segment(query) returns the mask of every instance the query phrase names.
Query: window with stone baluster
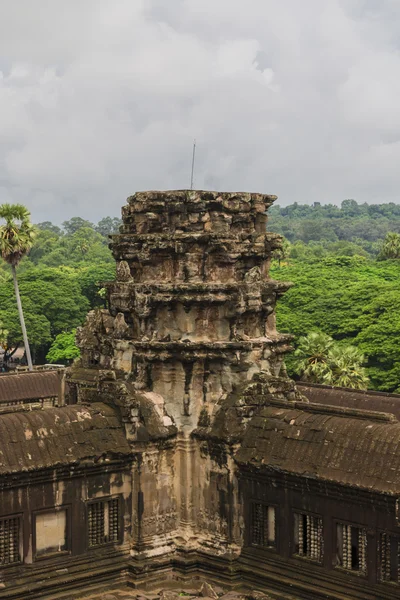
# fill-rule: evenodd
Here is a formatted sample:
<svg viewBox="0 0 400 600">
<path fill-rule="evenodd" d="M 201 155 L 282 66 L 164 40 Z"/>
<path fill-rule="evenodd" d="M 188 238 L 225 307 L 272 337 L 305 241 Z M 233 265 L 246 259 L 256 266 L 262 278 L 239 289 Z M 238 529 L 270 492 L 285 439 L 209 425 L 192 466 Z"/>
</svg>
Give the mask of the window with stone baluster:
<svg viewBox="0 0 400 600">
<path fill-rule="evenodd" d="M 380 581 L 385 582 L 400 583 L 400 537 L 395 535 L 384 532 L 379 534 L 378 541 L 378 577 Z"/>
<path fill-rule="evenodd" d="M 5 566 L 21 562 L 21 550 L 20 546 L 21 538 L 21 520 L 19 516 L 13 516 L 0 519 L 0 566 Z"/>
<path fill-rule="evenodd" d="M 323 558 L 323 529 L 322 518 L 318 516 L 302 513 L 294 513 L 294 552 L 297 556 L 305 558 L 321 563 Z"/>
<path fill-rule="evenodd" d="M 367 574 L 367 537 L 365 528 L 341 523 L 337 523 L 336 528 L 336 566 L 365 575 Z"/>
<path fill-rule="evenodd" d="M 110 499 L 103 499 L 89 502 L 87 506 L 87 525 L 88 547 L 90 548 L 112 543 L 119 543 L 120 539 L 120 505 L 119 498 L 114 498 Z"/>
<path fill-rule="evenodd" d="M 266 505 L 261 503 L 252 503 L 251 507 L 250 540 L 253 545 L 268 547 L 274 547 L 276 544 L 276 534 L 275 511 L 275 507 Z"/>
</svg>

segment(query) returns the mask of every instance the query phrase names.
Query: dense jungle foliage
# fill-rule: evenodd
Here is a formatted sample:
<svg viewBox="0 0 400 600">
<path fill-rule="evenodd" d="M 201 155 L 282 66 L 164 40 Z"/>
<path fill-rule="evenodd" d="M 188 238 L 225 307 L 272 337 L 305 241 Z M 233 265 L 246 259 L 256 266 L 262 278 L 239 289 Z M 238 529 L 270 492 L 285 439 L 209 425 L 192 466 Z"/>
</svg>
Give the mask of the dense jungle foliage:
<svg viewBox="0 0 400 600">
<path fill-rule="evenodd" d="M 301 337 L 313 331 L 326 333 L 341 344 L 356 346 L 365 357 L 365 363 L 370 388 L 400 393 L 400 234 L 400 205 L 392 204 L 370 205 L 365 204 L 359 205 L 353 200 L 345 200 L 341 208 L 330 205 L 307 206 L 295 204 L 285 207 L 271 207 L 269 215 L 268 229 L 283 234 L 288 241 L 284 245 L 282 253 L 276 255 L 271 272 L 272 278 L 294 282 L 293 286 L 277 304 L 277 323 L 279 331 L 293 333 L 295 347 Z M 293 355 L 287 359 L 288 371 L 295 375 L 296 359 Z"/>
<path fill-rule="evenodd" d="M 297 203 L 284 207 L 274 206 L 269 209 L 269 215 L 270 229 L 280 233 L 290 242 L 303 242 L 307 244 L 311 242 L 320 242 L 325 245 L 330 243 L 345 242 L 353 243 L 362 248 L 369 254 L 378 255 L 381 240 L 390 232 L 400 233 L 400 204 L 389 203 L 385 204 L 358 204 L 354 199 L 343 200 L 340 207 L 330 204 L 324 205 L 317 203 L 310 205 L 302 205 Z"/>
<path fill-rule="evenodd" d="M 271 274 L 274 278 L 293 282 L 293 286 L 277 304 L 278 330 L 295 334 L 294 347 L 301 347 L 302 337 L 312 332 L 323 332 L 332 338 L 336 345 L 356 347 L 364 356 L 369 388 L 400 392 L 400 234 L 400 204 L 367 205 L 346 199 L 341 207 L 316 204 L 312 206 L 295 204 L 285 207 L 274 206 L 270 209 L 268 229 L 282 234 L 286 237 L 282 252 L 276 253 L 272 265 Z M 73 330 L 82 324 L 88 310 L 104 303 L 100 289 L 102 281 L 114 279 L 115 265 L 108 247 L 108 234 L 118 231 L 119 219 L 107 217 L 95 225 L 76 216 L 60 227 L 48 222 L 37 224 L 37 236 L 30 254 L 22 259 L 18 272 L 22 300 L 34 361 L 68 362 L 78 355 Z M 6 263 L 0 263 L 0 342 L 11 350 L 22 343 L 18 314 L 10 271 Z M 299 358 L 292 354 L 287 360 L 289 373 L 298 378 Z"/>
<path fill-rule="evenodd" d="M 115 275 L 115 264 L 108 246 L 108 234 L 118 231 L 120 220 L 108 216 L 95 225 L 77 216 L 63 223 L 62 228 L 47 222 L 36 224 L 36 235 L 33 246 L 28 256 L 23 258 L 18 268 L 18 279 L 28 335 L 34 362 L 41 363 L 47 360 L 56 363 L 69 361 L 78 355 L 78 350 L 75 346 L 72 330 L 81 325 L 90 309 L 105 304 L 102 295 L 99 291 L 102 281 L 112 280 Z M 6 262 L 0 262 L 0 344 L 7 349 L 7 359 L 22 343 L 22 335 L 10 269 Z"/>
</svg>

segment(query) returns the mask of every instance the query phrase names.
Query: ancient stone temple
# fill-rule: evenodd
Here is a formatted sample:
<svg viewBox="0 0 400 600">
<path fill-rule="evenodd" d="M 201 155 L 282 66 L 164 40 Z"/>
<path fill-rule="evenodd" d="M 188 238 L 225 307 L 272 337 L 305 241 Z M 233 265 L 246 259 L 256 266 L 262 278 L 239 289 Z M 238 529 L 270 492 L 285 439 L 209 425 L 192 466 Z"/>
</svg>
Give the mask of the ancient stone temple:
<svg viewBox="0 0 400 600">
<path fill-rule="evenodd" d="M 64 405 L 0 400 L 0 598 L 76 599 L 108 589 L 125 588 L 127 599 L 133 586 L 162 589 L 166 582 L 179 581 L 182 592 L 195 597 L 185 583 L 202 577 L 216 585 L 202 588 L 201 596 L 225 598 L 223 589 L 236 589 L 242 598 L 391 600 L 400 596 L 400 447 L 399 398 L 308 386 L 296 387 L 286 374 L 283 359 L 292 339 L 275 331 L 276 302 L 289 286 L 269 277 L 270 253 L 280 245 L 280 237 L 267 232 L 267 210 L 276 197 L 258 194 L 185 191 L 143 192 L 128 198 L 120 234 L 112 236 L 111 246 L 116 262 L 116 280 L 106 283 L 108 308 L 93 310 L 78 335 L 81 355 L 68 372 Z"/>
<path fill-rule="evenodd" d="M 103 402 L 120 407 L 128 439 L 137 455 L 138 466 L 134 474 L 134 488 L 140 491 L 140 498 L 133 514 L 132 556 L 138 561 L 151 556 L 166 558 L 170 552 L 200 552 L 234 557 L 240 551 L 243 522 L 238 506 L 237 482 L 232 461 L 232 445 L 239 441 L 241 424 L 251 416 L 252 409 L 243 404 L 239 409 L 240 423 L 236 418 L 215 422 L 216 412 L 224 413 L 222 404 L 234 399 L 240 390 L 245 390 L 256 374 L 276 379 L 281 372 L 283 355 L 289 348 L 290 336 L 277 334 L 274 314 L 276 299 L 288 286 L 268 279 L 270 252 L 280 244 L 280 237 L 266 233 L 266 210 L 275 198 L 258 194 L 221 194 L 210 192 L 140 192 L 129 199 L 123 210 L 124 225 L 121 234 L 112 237 L 112 250 L 117 263 L 117 280 L 107 285 L 109 309 L 92 313 L 80 334 L 80 343 L 83 353 L 79 366 L 74 367 L 70 381 L 71 393 L 78 402 Z M 284 378 L 284 386 L 294 396 L 293 385 Z"/>
</svg>

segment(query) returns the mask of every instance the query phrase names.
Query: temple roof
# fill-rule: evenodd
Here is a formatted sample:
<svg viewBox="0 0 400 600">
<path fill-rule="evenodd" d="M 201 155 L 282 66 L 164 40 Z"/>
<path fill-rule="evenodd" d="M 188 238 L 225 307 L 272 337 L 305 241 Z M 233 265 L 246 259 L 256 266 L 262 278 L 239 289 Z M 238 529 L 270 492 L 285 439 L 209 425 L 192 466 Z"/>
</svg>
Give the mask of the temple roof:
<svg viewBox="0 0 400 600">
<path fill-rule="evenodd" d="M 73 464 L 85 460 L 98 460 L 102 457 L 119 457 L 123 455 L 129 455 L 131 451 L 120 422 L 114 410 L 103 404 L 92 404 L 91 406 L 79 405 L 11 413 L 0 415 L 0 475 L 42 469 Z"/>
<path fill-rule="evenodd" d="M 9 373 L 0 375 L 0 402 L 24 401 L 57 397 L 60 390 L 60 376 L 57 370 L 49 370 L 47 371 L 40 371 L 16 373 Z"/>
<path fill-rule="evenodd" d="M 400 394 L 395 394 L 369 390 L 359 390 L 302 382 L 297 382 L 297 387 L 301 393 L 305 395 L 311 402 L 320 404 L 359 409 L 364 409 L 377 411 L 381 411 L 394 414 L 400 420 Z"/>
<path fill-rule="evenodd" d="M 271 472 L 276 471 L 294 474 L 299 476 L 367 489 L 386 494 L 400 494 L 400 423 L 391 415 L 382 413 L 299 403 L 276 402 L 262 408 L 249 422 L 241 447 L 236 456 L 237 462 Z"/>
</svg>

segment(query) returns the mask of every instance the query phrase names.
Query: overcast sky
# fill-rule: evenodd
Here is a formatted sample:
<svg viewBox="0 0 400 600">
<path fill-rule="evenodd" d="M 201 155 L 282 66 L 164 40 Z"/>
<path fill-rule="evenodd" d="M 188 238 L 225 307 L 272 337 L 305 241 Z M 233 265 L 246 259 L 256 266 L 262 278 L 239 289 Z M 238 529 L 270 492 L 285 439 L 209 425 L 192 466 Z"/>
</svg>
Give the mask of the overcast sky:
<svg viewBox="0 0 400 600">
<path fill-rule="evenodd" d="M 58 222 L 76 215 L 96 221 L 106 215 L 117 216 L 126 197 L 138 190 L 189 188 L 193 137 L 197 140 L 195 188 L 254 191 L 278 194 L 280 204 L 317 201 L 340 203 L 345 197 L 368 202 L 400 201 L 400 0 L 0 0 L 0 202 L 22 202 L 29 206 L 34 221 L 51 220 Z"/>
</svg>

